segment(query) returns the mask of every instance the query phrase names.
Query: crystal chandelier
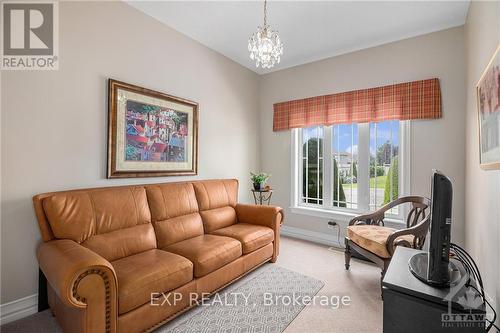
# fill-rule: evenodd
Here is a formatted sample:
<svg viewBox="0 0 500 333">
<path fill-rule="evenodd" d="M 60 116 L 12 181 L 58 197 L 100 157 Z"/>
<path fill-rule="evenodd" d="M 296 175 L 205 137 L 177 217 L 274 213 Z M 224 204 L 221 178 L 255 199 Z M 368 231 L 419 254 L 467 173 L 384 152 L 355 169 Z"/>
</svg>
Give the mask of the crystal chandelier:
<svg viewBox="0 0 500 333">
<path fill-rule="evenodd" d="M 257 32 L 252 35 L 249 39 L 248 45 L 248 49 L 250 53 L 250 58 L 256 61 L 256 67 L 268 68 L 272 68 L 275 64 L 280 62 L 280 57 L 283 53 L 283 44 L 280 40 L 278 32 L 271 30 L 269 25 L 267 23 L 267 0 L 264 0 L 264 23 L 262 27 L 260 25 L 257 29 Z"/>
</svg>

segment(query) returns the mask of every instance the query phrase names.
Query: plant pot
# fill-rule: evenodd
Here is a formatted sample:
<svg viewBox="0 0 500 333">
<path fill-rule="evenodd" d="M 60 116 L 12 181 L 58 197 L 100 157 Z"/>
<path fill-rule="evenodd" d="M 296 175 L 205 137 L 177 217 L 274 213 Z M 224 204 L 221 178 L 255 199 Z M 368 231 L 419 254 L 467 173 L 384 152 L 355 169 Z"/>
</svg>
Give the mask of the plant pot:
<svg viewBox="0 0 500 333">
<path fill-rule="evenodd" d="M 254 183 L 253 186 L 255 191 L 262 191 L 264 188 L 265 187 L 263 183 Z"/>
</svg>

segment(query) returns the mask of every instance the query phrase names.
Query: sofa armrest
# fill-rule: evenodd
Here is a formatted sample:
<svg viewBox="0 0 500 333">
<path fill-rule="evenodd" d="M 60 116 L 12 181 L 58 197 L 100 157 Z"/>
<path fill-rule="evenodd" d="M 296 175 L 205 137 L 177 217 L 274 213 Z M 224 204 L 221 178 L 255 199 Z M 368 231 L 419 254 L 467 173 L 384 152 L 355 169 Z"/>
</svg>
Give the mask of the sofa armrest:
<svg viewBox="0 0 500 333">
<path fill-rule="evenodd" d="M 283 222 L 284 218 L 283 210 L 281 207 L 273 206 L 256 205 L 244 204 L 237 204 L 235 208 L 238 220 L 240 223 L 256 224 L 269 227 L 273 229 L 277 226 L 279 227 Z"/>
<path fill-rule="evenodd" d="M 40 267 L 46 277 L 48 282 L 61 301 L 65 306 L 86 310 L 86 327 L 88 331 L 115 332 L 117 316 L 117 277 L 112 265 L 103 257 L 71 240 L 54 240 L 40 244 L 37 250 L 37 256 Z"/>
<path fill-rule="evenodd" d="M 284 213 L 282 207 L 273 206 L 255 205 L 241 204 L 237 204 L 235 208 L 237 216 L 238 222 L 243 223 L 262 225 L 273 229 L 274 234 L 273 249 L 273 255 L 270 261 L 275 262 L 279 253 L 280 228 L 284 220 Z"/>
</svg>

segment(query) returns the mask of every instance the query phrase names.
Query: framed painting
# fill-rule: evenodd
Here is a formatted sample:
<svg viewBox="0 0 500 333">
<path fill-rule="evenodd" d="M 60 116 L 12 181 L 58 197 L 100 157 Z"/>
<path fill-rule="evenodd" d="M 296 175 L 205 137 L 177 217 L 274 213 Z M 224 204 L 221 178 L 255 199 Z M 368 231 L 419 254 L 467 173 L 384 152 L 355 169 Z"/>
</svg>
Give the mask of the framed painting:
<svg viewBox="0 0 500 333">
<path fill-rule="evenodd" d="M 476 87 L 477 95 L 478 120 L 479 134 L 479 148 L 480 166 L 484 169 L 500 169 L 500 44 L 496 50 L 493 56 L 482 75 Z"/>
<path fill-rule="evenodd" d="M 108 157 L 107 178 L 114 178 L 153 177 L 166 176 L 197 175 L 198 121 L 198 104 L 192 101 L 118 81 L 109 78 L 108 85 Z"/>
</svg>

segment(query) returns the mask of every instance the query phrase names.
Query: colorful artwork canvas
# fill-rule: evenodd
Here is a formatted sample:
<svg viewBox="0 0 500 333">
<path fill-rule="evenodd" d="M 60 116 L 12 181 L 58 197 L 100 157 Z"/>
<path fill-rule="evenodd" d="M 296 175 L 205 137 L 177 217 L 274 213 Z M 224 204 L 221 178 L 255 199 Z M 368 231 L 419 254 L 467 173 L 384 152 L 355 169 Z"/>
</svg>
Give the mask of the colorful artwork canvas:
<svg viewBox="0 0 500 333">
<path fill-rule="evenodd" d="M 483 169 L 500 169 L 500 51 L 500 46 L 499 46 L 480 79 L 477 85 L 477 101 L 479 125 L 479 142 L 480 164 Z"/>
<path fill-rule="evenodd" d="M 108 178 L 179 175 L 196 174 L 197 166 L 197 119 L 198 105 L 194 102 L 113 80 L 109 80 L 109 120 L 110 127 L 108 155 Z"/>
<path fill-rule="evenodd" d="M 128 100 L 126 106 L 126 137 L 125 160 L 129 161 L 186 162 L 186 147 L 188 132 L 188 114 L 186 113 L 155 105 L 146 104 L 132 100 Z"/>
</svg>

